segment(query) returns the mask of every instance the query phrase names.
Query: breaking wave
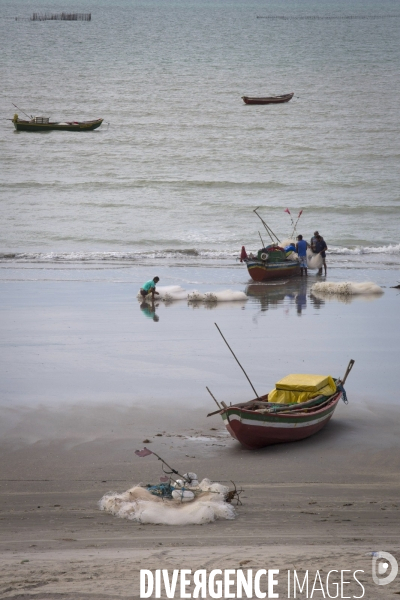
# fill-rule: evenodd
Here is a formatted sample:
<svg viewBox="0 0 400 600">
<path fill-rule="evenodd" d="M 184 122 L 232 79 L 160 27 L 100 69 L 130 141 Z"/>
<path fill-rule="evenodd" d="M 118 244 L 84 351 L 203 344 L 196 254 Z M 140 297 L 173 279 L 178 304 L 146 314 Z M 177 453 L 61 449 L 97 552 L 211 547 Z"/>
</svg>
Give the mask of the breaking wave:
<svg viewBox="0 0 400 600">
<path fill-rule="evenodd" d="M 226 260 L 236 260 L 240 254 L 240 246 L 233 248 L 218 249 L 194 248 L 173 248 L 130 251 L 98 252 L 89 251 L 67 252 L 18 252 L 6 251 L 0 252 L 0 262 L 15 261 L 19 262 L 52 263 L 101 262 L 134 262 L 156 259 L 175 259 L 188 260 L 192 259 L 213 260 L 217 259 Z M 371 246 L 361 246 L 349 247 L 329 246 L 328 255 L 355 256 L 371 254 L 379 254 L 395 256 L 400 256 L 400 244 L 390 244 L 375 247 Z M 259 246 L 255 246 L 252 250 L 257 250 Z"/>
<path fill-rule="evenodd" d="M 371 254 L 379 254 L 400 255 L 400 244 L 391 244 L 386 246 L 368 247 L 358 246 L 354 248 L 342 247 L 329 247 L 328 254 L 352 255 Z"/>
</svg>

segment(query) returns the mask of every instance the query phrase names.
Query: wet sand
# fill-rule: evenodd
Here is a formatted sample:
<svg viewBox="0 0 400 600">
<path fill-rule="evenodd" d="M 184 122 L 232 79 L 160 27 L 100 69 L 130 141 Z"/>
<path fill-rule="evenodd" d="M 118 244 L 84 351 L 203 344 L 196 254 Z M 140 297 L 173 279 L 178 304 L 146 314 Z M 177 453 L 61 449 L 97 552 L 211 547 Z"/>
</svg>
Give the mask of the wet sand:
<svg viewBox="0 0 400 600">
<path fill-rule="evenodd" d="M 400 558 L 400 445 L 398 435 L 400 413 L 396 401 L 396 364 L 399 333 L 391 323 L 399 308 L 395 290 L 386 290 L 384 298 L 371 302 L 328 302 L 318 307 L 309 300 L 299 319 L 297 299 L 257 298 L 243 306 L 192 309 L 183 303 L 158 307 L 159 323 L 146 318 L 126 290 L 114 286 L 50 288 L 52 284 L 34 284 L 23 298 L 15 287 L 2 304 L 3 368 L 0 432 L 1 472 L 0 511 L 0 598 L 138 598 L 139 569 L 174 568 L 272 568 L 297 570 L 362 569 L 367 598 L 395 598 L 400 589 L 399 578 L 388 586 L 375 586 L 371 581 L 371 559 L 364 553 L 382 549 Z M 208 384 L 220 400 L 250 400 L 251 389 L 212 325 L 219 322 L 259 390 L 268 391 L 276 378 L 290 371 L 324 371 L 333 365 L 332 375 L 343 372 L 350 357 L 357 360 L 347 386 L 349 405 L 340 404 L 327 428 L 303 442 L 270 447 L 254 453 L 244 449 L 228 436 L 219 417 L 205 418 L 214 407 L 204 388 Z M 156 482 L 162 473 L 155 457 L 138 458 L 133 452 L 145 444 L 180 470 L 228 483 L 232 480 L 243 490 L 236 520 L 178 528 L 132 523 L 98 511 L 97 502 L 108 490 L 124 491 L 137 482 Z M 360 595 L 360 588 L 348 587 L 349 595 Z M 281 597 L 287 597 L 282 582 Z"/>
</svg>

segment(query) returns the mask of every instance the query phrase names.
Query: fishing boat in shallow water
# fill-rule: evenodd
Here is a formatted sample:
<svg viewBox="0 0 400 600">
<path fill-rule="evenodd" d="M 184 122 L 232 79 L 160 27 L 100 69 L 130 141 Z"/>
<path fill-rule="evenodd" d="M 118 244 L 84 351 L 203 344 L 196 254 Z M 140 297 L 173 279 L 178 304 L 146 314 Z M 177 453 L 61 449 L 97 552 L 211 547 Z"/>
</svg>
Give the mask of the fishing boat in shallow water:
<svg viewBox="0 0 400 600">
<path fill-rule="evenodd" d="M 341 397 L 347 405 L 347 397 L 343 386 L 354 363 L 352 359 L 342 380 L 338 379 L 334 380 L 329 376 L 305 375 L 290 375 L 278 382 L 275 389 L 270 393 L 247 402 L 228 406 L 222 402 L 222 409 L 209 415 L 220 414 L 230 435 L 248 449 L 257 449 L 275 444 L 297 441 L 309 437 L 322 429 L 331 418 Z"/>
<path fill-rule="evenodd" d="M 273 104 L 284 103 L 290 101 L 295 93 L 290 93 L 288 94 L 280 95 L 276 96 L 262 97 L 251 97 L 243 96 L 242 98 L 245 104 L 252 105 L 260 105 Z"/>
<path fill-rule="evenodd" d="M 293 251 L 286 252 L 285 249 L 276 244 L 272 244 L 259 250 L 256 256 L 251 254 L 248 256 L 243 245 L 240 260 L 246 264 L 249 274 L 254 281 L 259 282 L 270 280 L 286 278 L 300 274 L 300 264 L 297 258 L 291 258 L 297 256 Z"/>
<path fill-rule="evenodd" d="M 240 260 L 246 264 L 249 274 L 254 281 L 259 282 L 269 280 L 286 278 L 300 274 L 300 264 L 297 255 L 293 250 L 295 248 L 293 244 L 286 248 L 281 247 L 279 239 L 258 213 L 258 208 L 253 211 L 261 221 L 272 242 L 272 243 L 258 251 L 256 255 L 252 254 L 248 255 L 243 245 Z M 296 226 L 295 224 L 292 236 L 293 237 Z M 298 215 L 300 217 L 303 211 Z M 259 234 L 262 241 L 261 235 Z"/>
<path fill-rule="evenodd" d="M 249 258 L 244 260 L 246 263 L 249 274 L 254 281 L 258 282 L 291 277 L 300 273 L 300 266 L 298 261 L 286 259 L 281 261 L 268 262 L 255 258 Z"/>
<path fill-rule="evenodd" d="M 46 117 L 34 117 L 29 120 L 25 120 L 19 119 L 17 113 L 12 120 L 14 126 L 17 131 L 33 131 L 40 132 L 53 130 L 68 131 L 91 131 L 98 128 L 102 123 L 104 119 L 94 119 L 96 120 L 77 122 L 79 121 L 63 122 L 52 122 Z"/>
</svg>

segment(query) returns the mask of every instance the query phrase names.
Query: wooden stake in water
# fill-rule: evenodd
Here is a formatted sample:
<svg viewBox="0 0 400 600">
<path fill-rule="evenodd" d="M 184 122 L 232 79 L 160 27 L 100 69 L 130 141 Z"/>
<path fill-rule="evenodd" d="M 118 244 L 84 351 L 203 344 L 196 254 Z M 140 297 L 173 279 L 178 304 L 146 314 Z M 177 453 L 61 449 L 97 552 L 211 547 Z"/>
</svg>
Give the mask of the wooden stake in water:
<svg viewBox="0 0 400 600">
<path fill-rule="evenodd" d="M 247 374 L 242 366 L 231 348 L 228 343 L 217 324 L 215 322 L 215 325 L 217 328 L 221 336 L 225 342 L 235 359 L 238 364 L 242 370 L 251 386 L 257 398 L 259 398 L 259 396 L 256 391 L 252 383 Z"/>
</svg>

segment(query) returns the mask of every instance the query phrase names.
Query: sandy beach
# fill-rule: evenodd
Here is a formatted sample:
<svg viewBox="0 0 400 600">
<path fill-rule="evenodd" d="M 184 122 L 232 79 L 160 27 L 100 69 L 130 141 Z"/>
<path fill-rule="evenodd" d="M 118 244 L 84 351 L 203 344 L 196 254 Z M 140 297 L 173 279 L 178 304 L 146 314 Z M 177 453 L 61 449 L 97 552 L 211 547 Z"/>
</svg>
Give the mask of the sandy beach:
<svg viewBox="0 0 400 600">
<path fill-rule="evenodd" d="M 300 315 L 297 297 L 305 285 L 300 279 L 279 290 L 251 288 L 247 303 L 229 303 L 210 309 L 181 302 L 157 306 L 158 323 L 141 313 L 134 286 L 101 283 L 48 281 L 3 284 L 2 317 L 4 370 L 1 412 L 1 538 L 0 542 L 1 598 L 139 598 L 139 569 L 280 569 L 279 592 L 285 598 L 287 570 L 327 573 L 331 569 L 360 569 L 366 598 L 394 598 L 400 591 L 398 580 L 387 586 L 375 586 L 371 578 L 371 551 L 384 550 L 399 558 L 400 480 L 399 408 L 396 402 L 396 351 L 399 333 L 391 326 L 399 307 L 396 291 L 385 287 L 385 294 L 372 301 L 313 300 L 307 287 Z M 232 402 L 251 399 L 253 393 L 213 325 L 217 320 L 259 390 L 269 392 L 277 378 L 291 371 L 342 374 L 350 357 L 357 361 L 346 387 L 350 404 L 340 404 L 327 428 L 302 442 L 269 447 L 256 452 L 243 449 L 225 430 L 220 417 L 205 418 L 215 408 L 205 389 L 207 384 L 219 399 Z M 156 457 L 138 458 L 133 452 L 145 445 L 164 457 L 176 468 L 244 489 L 235 519 L 197 526 L 173 527 L 135 523 L 98 511 L 98 500 L 109 491 L 123 492 L 135 484 L 157 482 L 162 473 Z M 349 597 L 360 596 L 361 588 L 353 581 L 346 589 Z"/>
<path fill-rule="evenodd" d="M 392 0 L 284 0 L 130 0 L 94 2 L 3 0 L 0 12 L 0 156 L 0 600 L 135 600 L 140 597 L 211 598 L 357 598 L 393 600 L 400 597 L 400 573 L 389 582 L 400 559 L 400 439 L 399 366 L 400 234 L 399 3 Z M 314 374 L 342 378 L 351 359 L 356 360 L 345 386 L 349 404 L 340 400 L 327 426 L 307 439 L 249 451 L 228 434 L 220 415 L 206 416 L 217 408 L 206 386 L 220 403 L 235 404 L 266 395 L 288 374 Z M 212 487 L 176 512 L 191 513 L 204 499 L 202 525 L 145 524 L 156 502 L 150 502 L 141 521 L 122 518 L 133 514 L 118 495 L 149 493 L 138 485 L 158 484 L 164 473 L 155 455 L 137 456 L 146 446 L 175 469 L 240 491 L 240 502 L 229 507 Z M 285 248 L 300 235 L 310 243 L 317 229 L 327 243 L 327 277 L 308 267 L 309 276 L 256 283 L 241 258 L 268 254 L 259 273 L 276 274 L 268 247 L 276 243 Z M 103 119 L 96 131 L 17 131 L 17 118 L 64 124 Z M 169 593 L 164 580 L 147 594 L 140 584 L 141 571 L 169 578 L 186 569 L 194 576 L 185 588 L 183 574 L 174 593 Z M 157 276 L 164 295 L 153 305 L 140 302 L 139 288 Z M 194 573 L 210 578 L 213 571 L 226 582 L 221 593 L 210 585 L 199 593 Z M 293 93 L 288 103 L 246 105 L 243 96 L 262 98 Z M 315 283 L 341 285 L 341 296 L 313 288 Z M 248 375 L 252 388 L 215 326 L 220 329 Z M 210 522 L 217 501 L 220 519 Z M 248 576 L 246 595 L 238 582 Z M 316 428 L 326 417 L 319 412 Z M 333 399 L 321 411 L 333 409 Z"/>
</svg>

